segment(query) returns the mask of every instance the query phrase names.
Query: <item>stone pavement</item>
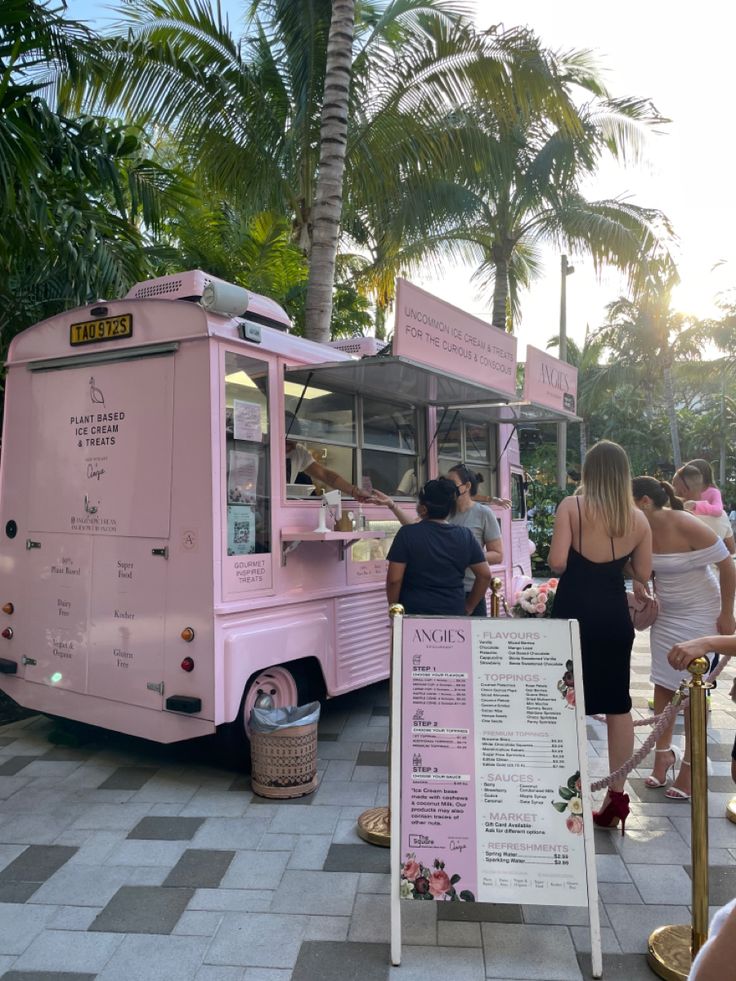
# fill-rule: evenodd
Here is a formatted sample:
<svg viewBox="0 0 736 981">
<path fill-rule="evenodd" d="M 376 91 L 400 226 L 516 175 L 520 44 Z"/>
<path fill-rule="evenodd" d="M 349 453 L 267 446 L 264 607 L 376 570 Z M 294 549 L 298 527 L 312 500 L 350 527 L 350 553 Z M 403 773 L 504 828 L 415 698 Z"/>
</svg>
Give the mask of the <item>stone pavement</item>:
<svg viewBox="0 0 736 981">
<path fill-rule="evenodd" d="M 587 911 L 551 907 L 405 902 L 403 963 L 399 969 L 388 967 L 388 851 L 362 843 L 355 833 L 355 820 L 366 807 L 387 802 L 387 685 L 381 684 L 327 703 L 320 727 L 320 789 L 298 802 L 268 802 L 251 795 L 247 778 L 218 767 L 210 739 L 171 747 L 59 723 L 37 716 L 0 728 L 0 977 L 5 981 L 191 981 L 335 981 L 355 976 L 368 981 L 527 979 L 571 981 L 589 977 Z M 652 928 L 689 920 L 690 807 L 643 787 L 646 766 L 630 781 L 634 806 L 623 839 L 618 832 L 595 831 L 606 979 L 652 979 L 643 954 Z M 719 905 L 736 895 L 736 826 L 724 820 L 724 807 L 734 792 L 729 767 L 736 709 L 727 697 L 732 670 L 712 697 L 710 740 L 710 829 L 711 903 Z M 637 715 L 648 715 L 647 637 L 638 637 L 632 681 Z M 588 731 L 592 774 L 606 773 L 605 726 L 590 721 Z"/>
</svg>

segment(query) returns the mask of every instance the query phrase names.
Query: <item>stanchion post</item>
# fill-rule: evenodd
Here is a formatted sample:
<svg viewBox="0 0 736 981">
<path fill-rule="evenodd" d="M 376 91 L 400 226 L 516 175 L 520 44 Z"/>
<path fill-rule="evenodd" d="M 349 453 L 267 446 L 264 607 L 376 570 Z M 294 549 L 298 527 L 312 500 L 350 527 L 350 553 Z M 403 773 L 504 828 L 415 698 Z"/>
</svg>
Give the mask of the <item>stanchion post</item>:
<svg viewBox="0 0 736 981">
<path fill-rule="evenodd" d="M 692 678 L 688 685 L 689 695 L 692 796 L 691 834 L 692 883 L 692 924 L 664 926 L 654 931 L 649 938 L 647 959 L 652 970 L 666 981 L 686 981 L 693 959 L 707 939 L 708 931 L 708 809 L 707 786 L 707 723 L 706 690 L 713 686 L 702 679 L 710 667 L 708 658 L 698 657 L 687 666 Z"/>
<path fill-rule="evenodd" d="M 391 811 L 389 806 L 383 806 L 368 809 L 360 814 L 357 823 L 357 833 L 366 842 L 383 847 L 390 847 L 391 841 L 390 827 L 391 823 Z M 401 628 L 401 620 L 396 617 L 403 617 L 405 610 L 401 604 L 392 604 L 388 610 L 392 621 L 392 641 L 391 664 L 393 664 L 394 652 L 396 644 L 396 630 Z M 390 764 L 392 748 L 392 734 L 393 698 L 394 694 L 393 685 L 393 671 L 390 675 L 389 698 L 389 703 L 391 707 L 389 718 L 389 764 Z M 391 786 L 391 766 L 389 765 L 389 789 Z"/>
<path fill-rule="evenodd" d="M 502 585 L 501 579 L 497 577 L 493 577 L 490 584 L 491 592 L 490 615 L 493 618 L 498 618 L 500 614 L 500 592 Z"/>
</svg>

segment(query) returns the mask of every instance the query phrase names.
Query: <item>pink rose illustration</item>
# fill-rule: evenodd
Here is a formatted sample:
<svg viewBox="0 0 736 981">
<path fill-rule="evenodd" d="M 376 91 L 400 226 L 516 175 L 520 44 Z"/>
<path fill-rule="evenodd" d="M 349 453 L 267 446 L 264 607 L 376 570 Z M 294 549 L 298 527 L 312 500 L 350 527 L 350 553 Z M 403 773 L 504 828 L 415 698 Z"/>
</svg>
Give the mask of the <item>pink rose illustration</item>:
<svg viewBox="0 0 736 981">
<path fill-rule="evenodd" d="M 570 706 L 575 706 L 576 702 L 575 697 L 575 688 L 569 688 L 565 695 L 566 702 Z"/>
<path fill-rule="evenodd" d="M 429 891 L 435 898 L 439 898 L 451 890 L 452 886 L 448 874 L 440 869 L 432 872 L 429 879 Z"/>
<path fill-rule="evenodd" d="M 580 794 L 581 788 L 581 780 L 578 778 L 575 783 L 575 788 Z"/>
<path fill-rule="evenodd" d="M 566 827 L 571 833 L 578 834 L 582 834 L 583 830 L 583 819 L 578 815 L 571 815 L 566 820 Z"/>
<path fill-rule="evenodd" d="M 557 587 L 559 580 L 555 578 L 551 578 L 548 582 L 548 586 L 553 589 Z"/>
<path fill-rule="evenodd" d="M 420 865 L 416 860 L 408 860 L 402 867 L 401 877 L 406 880 L 413 882 L 415 881 L 421 870 Z"/>
</svg>

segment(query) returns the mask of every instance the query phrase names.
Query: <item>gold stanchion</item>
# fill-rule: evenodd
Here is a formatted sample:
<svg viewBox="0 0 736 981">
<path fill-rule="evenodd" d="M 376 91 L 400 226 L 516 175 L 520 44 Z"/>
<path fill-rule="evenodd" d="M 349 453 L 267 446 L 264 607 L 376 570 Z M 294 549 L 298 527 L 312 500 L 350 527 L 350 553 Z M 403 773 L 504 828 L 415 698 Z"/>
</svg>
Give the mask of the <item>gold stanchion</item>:
<svg viewBox="0 0 736 981">
<path fill-rule="evenodd" d="M 490 615 L 493 618 L 498 618 L 500 614 L 500 592 L 502 585 L 501 579 L 497 577 L 493 577 L 490 584 L 491 592 Z"/>
<path fill-rule="evenodd" d="M 736 796 L 728 802 L 726 810 L 726 816 L 729 821 L 736 824 Z"/>
<path fill-rule="evenodd" d="M 709 669 L 709 660 L 700 656 L 687 666 L 693 677 L 687 686 L 689 694 L 692 795 L 691 839 L 692 873 L 692 926 L 676 925 L 660 927 L 649 936 L 647 959 L 650 967 L 664 981 L 686 981 L 693 959 L 707 939 L 708 931 L 708 832 L 706 727 L 707 723 L 706 692 L 713 685 L 703 681 L 703 676 Z"/>
<path fill-rule="evenodd" d="M 390 835 L 391 815 L 389 806 L 383 806 L 368 809 L 359 816 L 357 823 L 357 832 L 360 837 L 367 842 L 382 847 L 390 847 Z M 389 614 L 392 620 L 396 615 L 404 615 L 404 607 L 400 604 L 392 604 L 389 609 Z M 389 762 L 390 760 L 391 734 L 391 716 L 390 714 L 389 729 Z M 391 691 L 392 684 L 390 680 L 389 697 L 389 704 L 392 704 Z M 389 794 L 391 785 L 391 772 L 389 764 Z"/>
</svg>

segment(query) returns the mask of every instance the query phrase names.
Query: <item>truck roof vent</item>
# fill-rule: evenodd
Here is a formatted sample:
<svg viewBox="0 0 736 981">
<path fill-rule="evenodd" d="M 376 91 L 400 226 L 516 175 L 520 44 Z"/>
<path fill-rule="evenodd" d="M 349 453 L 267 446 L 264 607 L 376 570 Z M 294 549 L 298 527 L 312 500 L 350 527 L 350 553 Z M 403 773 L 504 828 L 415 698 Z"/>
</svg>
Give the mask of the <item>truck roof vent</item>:
<svg viewBox="0 0 736 981">
<path fill-rule="evenodd" d="M 135 299 L 157 299 L 184 300 L 200 302 L 206 287 L 211 284 L 231 285 L 200 270 L 192 270 L 137 283 L 127 293 L 126 298 Z M 288 316 L 278 303 L 262 295 L 248 291 L 247 319 L 282 331 L 290 329 L 291 323 Z"/>
<path fill-rule="evenodd" d="M 183 284 L 180 277 L 175 278 L 163 277 L 163 278 L 145 283 L 138 284 L 126 295 L 129 297 L 141 298 L 158 297 L 173 294 L 179 295 Z"/>
<path fill-rule="evenodd" d="M 372 337 L 350 337 L 337 339 L 329 342 L 329 346 L 348 354 L 354 355 L 358 357 L 366 357 L 373 356 L 379 353 L 387 346 L 390 348 L 390 342 Z"/>
</svg>

